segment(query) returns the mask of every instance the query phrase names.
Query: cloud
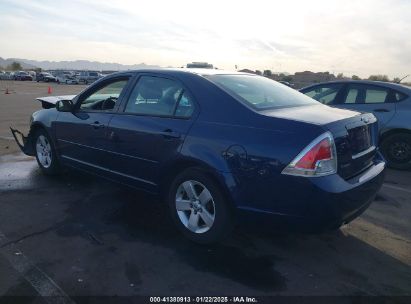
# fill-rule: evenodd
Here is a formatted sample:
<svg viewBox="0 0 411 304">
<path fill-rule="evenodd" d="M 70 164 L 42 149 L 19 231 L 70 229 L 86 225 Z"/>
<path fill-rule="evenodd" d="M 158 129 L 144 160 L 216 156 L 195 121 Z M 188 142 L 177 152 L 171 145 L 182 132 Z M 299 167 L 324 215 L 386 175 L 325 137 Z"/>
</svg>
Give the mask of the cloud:
<svg viewBox="0 0 411 304">
<path fill-rule="evenodd" d="M 385 73 L 396 76 L 411 72 L 411 41 L 409 37 L 411 26 L 411 2 L 407 0 L 366 0 L 351 2 L 337 0 L 289 1 L 284 2 L 264 1 L 185 1 L 167 1 L 153 0 L 143 3 L 130 0 L 109 1 L 81 0 L 58 2 L 50 0 L 33 0 L 21 1 L 3 0 L 0 4 L 2 15 L 0 35 L 5 38 L 0 56 L 50 60 L 86 59 L 104 61 L 116 61 L 127 64 L 143 62 L 154 64 L 179 66 L 193 60 L 211 61 L 214 65 L 224 68 L 232 68 L 236 65 L 257 69 L 270 68 L 283 71 L 314 70 L 327 70 L 357 74 L 365 76 L 371 73 Z"/>
</svg>

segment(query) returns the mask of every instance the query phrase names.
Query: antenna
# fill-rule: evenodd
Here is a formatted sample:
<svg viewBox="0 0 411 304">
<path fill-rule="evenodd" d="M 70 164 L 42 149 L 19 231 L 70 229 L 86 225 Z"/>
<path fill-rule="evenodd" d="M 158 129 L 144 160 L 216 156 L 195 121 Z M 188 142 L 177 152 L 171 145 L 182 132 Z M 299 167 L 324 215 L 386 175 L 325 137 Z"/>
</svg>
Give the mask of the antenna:
<svg viewBox="0 0 411 304">
<path fill-rule="evenodd" d="M 402 78 L 397 82 L 396 81 L 397 84 L 402 83 L 400 82 L 411 75 L 406 75 L 406 76 Z"/>
</svg>

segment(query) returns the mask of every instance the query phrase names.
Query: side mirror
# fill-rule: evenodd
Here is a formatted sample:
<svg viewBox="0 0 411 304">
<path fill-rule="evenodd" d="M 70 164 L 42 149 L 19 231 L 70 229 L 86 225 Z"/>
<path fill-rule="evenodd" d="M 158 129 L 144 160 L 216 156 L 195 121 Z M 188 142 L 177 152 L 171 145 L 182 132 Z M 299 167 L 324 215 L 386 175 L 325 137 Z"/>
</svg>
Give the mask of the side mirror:
<svg viewBox="0 0 411 304">
<path fill-rule="evenodd" d="M 72 112 L 73 108 L 74 108 L 73 104 L 71 100 L 60 100 L 56 103 L 56 107 L 57 111 L 62 112 Z"/>
</svg>

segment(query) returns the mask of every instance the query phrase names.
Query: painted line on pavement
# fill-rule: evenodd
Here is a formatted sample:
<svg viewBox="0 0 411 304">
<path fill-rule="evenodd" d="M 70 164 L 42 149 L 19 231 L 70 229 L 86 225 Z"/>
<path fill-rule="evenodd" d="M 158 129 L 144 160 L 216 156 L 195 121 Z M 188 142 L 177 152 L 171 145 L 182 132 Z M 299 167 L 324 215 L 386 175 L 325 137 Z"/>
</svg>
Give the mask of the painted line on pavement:
<svg viewBox="0 0 411 304">
<path fill-rule="evenodd" d="M 401 191 L 409 193 L 411 193 L 411 190 L 407 189 L 397 186 L 389 184 L 384 183 L 383 186 L 384 187 L 392 189 Z"/>
<path fill-rule="evenodd" d="M 21 274 L 24 279 L 37 291 L 39 295 L 43 297 L 46 302 L 52 304 L 76 304 L 48 275 L 36 266 L 12 243 L 0 249 L 0 253 L 11 265 L 17 272 Z M 0 230 L 0 245 L 3 244 L 10 242 Z"/>
</svg>

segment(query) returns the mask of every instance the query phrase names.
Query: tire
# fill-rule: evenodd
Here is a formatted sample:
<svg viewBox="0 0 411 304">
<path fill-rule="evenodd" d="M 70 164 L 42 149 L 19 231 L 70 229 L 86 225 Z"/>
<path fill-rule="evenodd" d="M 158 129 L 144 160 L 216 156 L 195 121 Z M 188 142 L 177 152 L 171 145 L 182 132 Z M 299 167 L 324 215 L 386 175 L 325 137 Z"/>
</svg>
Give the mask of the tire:
<svg viewBox="0 0 411 304">
<path fill-rule="evenodd" d="M 46 175 L 56 175 L 60 173 L 61 169 L 57 156 L 55 147 L 53 142 L 47 133 L 44 129 L 40 129 L 35 132 L 33 146 L 34 144 L 34 149 L 37 162 L 42 172 Z"/>
<path fill-rule="evenodd" d="M 177 176 L 171 184 L 167 196 L 167 200 L 172 219 L 175 224 L 185 237 L 197 243 L 204 244 L 214 243 L 222 240 L 229 235 L 233 227 L 233 213 L 227 200 L 220 188 L 214 180 L 197 168 L 189 168 Z M 191 189 L 189 192 L 184 189 Z M 179 206 L 176 202 L 179 201 Z"/>
<path fill-rule="evenodd" d="M 391 135 L 384 139 L 381 144 L 381 148 L 382 152 L 388 163 L 388 166 L 395 169 L 403 170 L 407 170 L 411 169 L 411 134 L 405 133 L 398 133 Z"/>
</svg>

